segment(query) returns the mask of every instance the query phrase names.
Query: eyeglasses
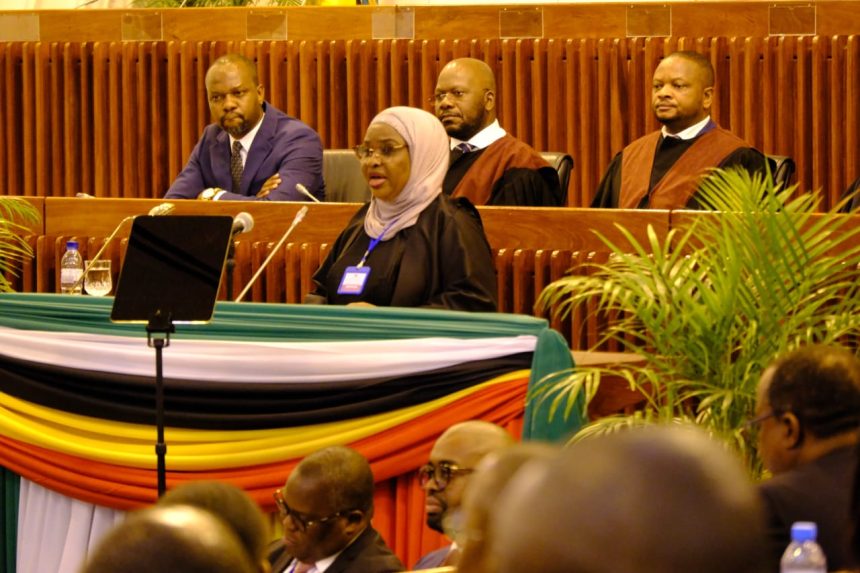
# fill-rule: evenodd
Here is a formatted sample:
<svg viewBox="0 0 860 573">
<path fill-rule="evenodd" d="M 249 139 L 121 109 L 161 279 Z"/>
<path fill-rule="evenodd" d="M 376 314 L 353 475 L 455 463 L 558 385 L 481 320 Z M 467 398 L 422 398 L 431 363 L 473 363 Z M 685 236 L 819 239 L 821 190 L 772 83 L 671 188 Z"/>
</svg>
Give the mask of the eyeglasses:
<svg viewBox="0 0 860 573">
<path fill-rule="evenodd" d="M 342 516 L 350 511 L 348 510 L 342 510 L 328 516 L 317 518 L 312 518 L 306 515 L 296 511 L 289 507 L 283 497 L 282 491 L 279 489 L 272 493 L 282 520 L 290 517 L 296 525 L 298 529 L 304 532 L 308 530 L 311 526 L 324 523 Z"/>
<path fill-rule="evenodd" d="M 461 468 L 453 464 L 443 463 L 438 465 L 428 464 L 421 467 L 418 472 L 418 477 L 421 487 L 425 487 L 433 478 L 439 491 L 444 490 L 454 476 L 472 473 L 475 470 L 467 468 Z"/>
<path fill-rule="evenodd" d="M 741 431 L 753 441 L 757 436 L 761 423 L 769 418 L 778 416 L 780 414 L 773 410 L 769 410 L 769 411 L 748 420 L 741 426 Z"/>
<path fill-rule="evenodd" d="M 429 97 L 427 101 L 432 104 L 437 104 L 442 102 L 446 97 L 450 97 L 452 100 L 459 101 L 472 92 L 460 89 L 453 89 L 448 91 L 440 91 Z M 489 91 L 489 88 L 484 88 L 482 91 L 483 95 Z"/>
<path fill-rule="evenodd" d="M 371 158 L 374 154 L 378 153 L 381 159 L 385 159 L 389 158 L 397 151 L 407 147 L 407 144 L 397 145 L 385 144 L 378 148 L 372 148 L 365 145 L 358 145 L 353 148 L 354 153 L 359 160 L 363 160 Z"/>
</svg>

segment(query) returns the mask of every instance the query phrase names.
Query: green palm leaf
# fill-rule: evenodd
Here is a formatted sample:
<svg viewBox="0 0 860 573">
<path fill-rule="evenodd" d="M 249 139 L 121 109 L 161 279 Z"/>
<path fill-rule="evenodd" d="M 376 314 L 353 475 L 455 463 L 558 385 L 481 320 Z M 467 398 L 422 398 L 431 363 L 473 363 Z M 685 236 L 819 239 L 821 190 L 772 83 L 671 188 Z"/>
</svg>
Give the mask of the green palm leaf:
<svg viewBox="0 0 860 573">
<path fill-rule="evenodd" d="M 26 235 L 32 233 L 26 224 L 33 224 L 39 222 L 39 215 L 37 210 L 32 204 L 21 198 L 15 197 L 0 197 L 0 292 L 10 292 L 12 288 L 8 278 L 9 274 L 17 276 L 20 264 L 32 257 L 32 249 L 25 239 Z"/>
<path fill-rule="evenodd" d="M 625 349 L 644 357 L 641 365 L 626 365 L 614 371 L 633 386 L 649 391 L 646 408 L 632 419 L 618 416 L 598 423 L 602 429 L 644 421 L 670 423 L 679 419 L 694 419 L 712 433 L 726 438 L 757 467 L 757 462 L 738 427 L 752 413 L 756 383 L 763 368 L 777 354 L 808 342 L 833 343 L 860 336 L 860 227 L 853 218 L 833 212 L 818 213 L 819 202 L 814 195 L 797 193 L 797 188 L 776 189 L 769 177 L 738 171 L 714 171 L 700 190 L 701 203 L 721 213 L 699 215 L 689 226 L 676 228 L 661 240 L 651 228 L 642 244 L 628 230 L 618 227 L 631 248 L 622 248 L 601 235 L 611 255 L 606 263 L 592 265 L 587 274 L 570 275 L 549 285 L 540 295 L 537 306 L 563 316 L 594 299 L 599 315 L 618 317 L 608 323 L 603 340 L 615 340 Z M 556 410 L 566 411 L 577 396 L 576 386 L 591 383 L 591 396 L 607 372 L 579 369 L 558 380 L 547 380 L 536 386 L 535 395 L 545 400 L 562 400 Z"/>
</svg>

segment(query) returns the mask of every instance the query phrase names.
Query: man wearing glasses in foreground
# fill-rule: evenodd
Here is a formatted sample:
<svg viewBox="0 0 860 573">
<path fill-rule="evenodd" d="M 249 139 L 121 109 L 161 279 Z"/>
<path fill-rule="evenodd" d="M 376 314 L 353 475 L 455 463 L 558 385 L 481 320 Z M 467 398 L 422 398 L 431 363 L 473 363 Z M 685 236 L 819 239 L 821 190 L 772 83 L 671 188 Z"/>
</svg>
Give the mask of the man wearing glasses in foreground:
<svg viewBox="0 0 860 573">
<path fill-rule="evenodd" d="M 497 119 L 496 83 L 493 71 L 485 62 L 471 58 L 460 58 L 449 62 L 440 72 L 432 99 L 436 114 L 450 137 L 450 164 L 443 186 L 443 192 L 448 196 L 468 198 L 474 205 L 517 206 L 558 206 L 564 203 L 557 172 L 530 146 L 507 133 L 500 125 Z"/>
<path fill-rule="evenodd" d="M 276 491 L 274 495 L 284 527 L 284 538 L 278 541 L 269 555 L 273 573 L 385 573 L 401 571 L 405 568 L 370 524 L 373 513 L 374 480 L 369 463 L 360 453 L 345 447 L 336 446 L 320 450 L 304 458 L 290 475 L 284 487 Z"/>
<path fill-rule="evenodd" d="M 856 452 L 860 422 L 860 360 L 846 349 L 834 346 L 811 345 L 798 349 L 779 358 L 765 370 L 758 385 L 755 418 L 747 424 L 758 431 L 758 446 L 764 465 L 774 475 L 759 486 L 764 503 L 770 547 L 771 571 L 778 571 L 781 553 L 789 543 L 791 524 L 796 521 L 814 521 L 818 528 L 818 542 L 824 551 L 829 571 L 855 568 L 858 564 L 852 554 L 849 542 L 852 527 L 850 510 L 857 457 Z"/>
<path fill-rule="evenodd" d="M 431 452 L 429 462 L 419 470 L 419 478 L 426 495 L 426 524 L 433 530 L 451 535 L 461 526 L 460 508 L 464 490 L 474 469 L 487 454 L 501 450 L 513 444 L 514 440 L 503 428 L 488 422 L 474 420 L 460 423 L 450 427 L 437 439 Z M 428 569 L 443 566 L 456 565 L 459 551 L 454 543 L 427 554 L 420 559 L 412 569 Z"/>
</svg>

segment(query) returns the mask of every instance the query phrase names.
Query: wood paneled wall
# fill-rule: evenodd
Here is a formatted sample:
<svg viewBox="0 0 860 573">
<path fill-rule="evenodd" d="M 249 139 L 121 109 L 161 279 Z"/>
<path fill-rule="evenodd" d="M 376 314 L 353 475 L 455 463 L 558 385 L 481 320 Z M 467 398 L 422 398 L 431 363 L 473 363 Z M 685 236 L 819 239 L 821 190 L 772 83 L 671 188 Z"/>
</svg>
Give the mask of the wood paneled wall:
<svg viewBox="0 0 860 573">
<path fill-rule="evenodd" d="M 501 125 L 540 150 L 566 151 L 576 159 L 570 187 L 569 206 L 586 206 L 610 158 L 629 141 L 657 127 L 648 105 L 651 73 L 662 55 L 678 49 L 694 49 L 708 54 L 717 69 L 718 85 L 713 112 L 717 121 L 769 154 L 791 155 L 798 164 L 798 181 L 803 190 L 823 190 L 824 206 L 830 206 L 860 171 L 860 39 L 856 36 L 734 37 L 730 38 L 608 38 L 444 40 L 391 40 L 53 43 L 19 42 L 0 44 L 0 93 L 3 99 L 0 133 L 0 184 L 5 194 L 36 196 L 71 196 L 82 191 L 101 197 L 159 198 L 183 165 L 209 118 L 202 78 L 211 60 L 225 53 L 236 50 L 256 59 L 269 102 L 317 128 L 327 148 L 344 148 L 357 144 L 374 113 L 393 104 L 431 108 L 427 101 L 441 66 L 454 57 L 471 56 L 486 60 L 497 72 Z"/>
</svg>

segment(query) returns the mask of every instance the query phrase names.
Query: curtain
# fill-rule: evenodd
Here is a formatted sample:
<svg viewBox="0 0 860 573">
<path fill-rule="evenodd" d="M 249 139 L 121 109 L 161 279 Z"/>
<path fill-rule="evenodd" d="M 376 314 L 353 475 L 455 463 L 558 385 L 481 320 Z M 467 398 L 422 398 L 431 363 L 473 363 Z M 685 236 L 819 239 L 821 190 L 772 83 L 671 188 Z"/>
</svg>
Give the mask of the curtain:
<svg viewBox="0 0 860 573">
<path fill-rule="evenodd" d="M 439 434 L 456 422 L 479 418 L 502 425 L 514 435 L 545 439 L 568 434 L 580 425 L 579 417 L 549 423 L 545 412 L 528 413 L 526 393 L 540 379 L 573 366 L 565 340 L 542 320 L 526 316 L 410 309 L 374 309 L 219 302 L 211 324 L 179 326 L 164 354 L 168 487 L 193 479 L 221 479 L 243 487 L 268 512 L 275 510 L 271 494 L 305 455 L 326 445 L 343 444 L 354 448 L 368 458 L 377 481 L 374 524 L 407 566 L 445 541 L 424 525 L 424 495 L 414 478 Z M 147 346 L 144 326 L 109 322 L 111 298 L 0 294 L 0 462 L 5 476 L 22 476 L 20 492 L 8 494 L 18 502 L 17 530 L 11 504 L 4 504 L 5 557 L 17 554 L 18 572 L 75 571 L 88 551 L 124 512 L 148 505 L 156 499 L 153 410 L 154 354 Z"/>
</svg>

